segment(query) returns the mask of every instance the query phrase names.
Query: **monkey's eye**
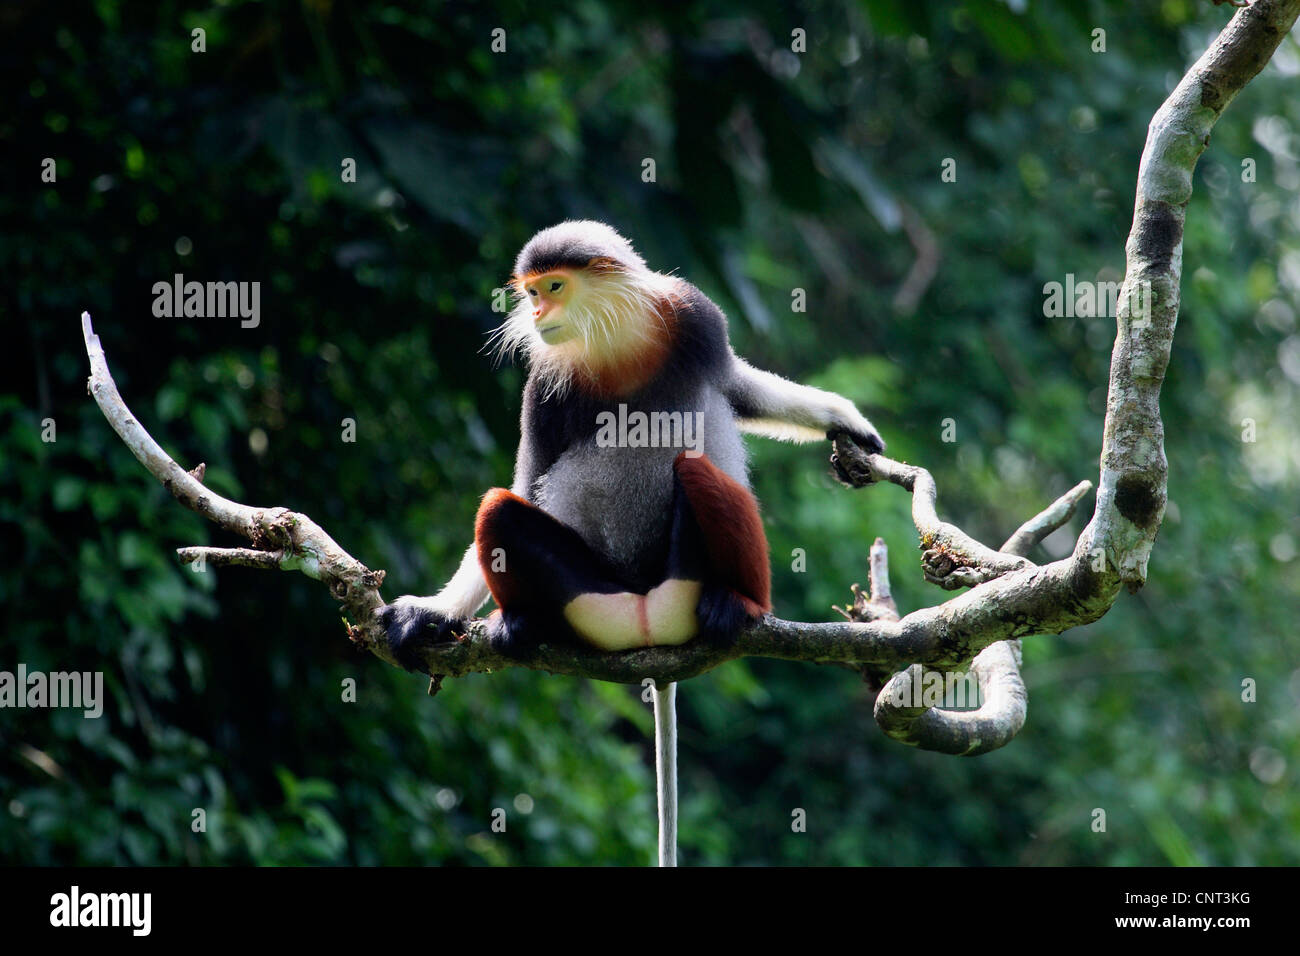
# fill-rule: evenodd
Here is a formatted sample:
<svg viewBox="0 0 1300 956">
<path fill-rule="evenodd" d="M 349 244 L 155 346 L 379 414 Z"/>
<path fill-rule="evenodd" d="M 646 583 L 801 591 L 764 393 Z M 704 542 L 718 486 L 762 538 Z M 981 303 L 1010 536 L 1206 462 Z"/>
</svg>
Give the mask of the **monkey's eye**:
<svg viewBox="0 0 1300 956">
<path fill-rule="evenodd" d="M 561 289 L 563 285 L 562 281 L 557 280 L 552 282 L 550 286 L 550 291 L 552 294 L 556 293 Z"/>
<path fill-rule="evenodd" d="M 531 288 L 527 290 L 529 295 L 533 297 L 537 297 L 538 293 L 535 288 Z"/>
</svg>

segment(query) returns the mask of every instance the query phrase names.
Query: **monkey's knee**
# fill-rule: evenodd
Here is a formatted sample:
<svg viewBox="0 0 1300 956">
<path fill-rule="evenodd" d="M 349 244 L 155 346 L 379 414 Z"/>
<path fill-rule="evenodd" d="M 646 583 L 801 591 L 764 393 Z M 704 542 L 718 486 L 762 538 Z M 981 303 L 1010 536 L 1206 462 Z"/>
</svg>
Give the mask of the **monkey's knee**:
<svg viewBox="0 0 1300 956">
<path fill-rule="evenodd" d="M 519 532 L 529 510 L 534 508 L 528 502 L 504 488 L 492 488 L 484 497 L 476 516 L 475 527 L 475 540 L 480 565 L 492 596 L 500 609 L 515 604 L 521 596 L 509 571 L 512 546 L 519 538 Z M 522 554 L 515 554 L 516 561 Z"/>
<path fill-rule="evenodd" d="M 557 611 L 575 595 L 584 592 L 612 593 L 627 589 L 603 558 L 591 549 L 577 531 L 531 503 L 505 489 L 496 488 L 485 495 L 477 516 L 475 534 L 479 562 L 490 591 L 499 608 L 546 612 Z"/>
<path fill-rule="evenodd" d="M 525 519 L 529 511 L 538 510 L 532 504 L 507 489 L 498 487 L 490 489 L 484 496 L 476 515 L 475 526 L 475 540 L 479 545 L 481 559 L 483 544 L 504 544 L 512 529 Z"/>
<path fill-rule="evenodd" d="M 746 612 L 752 617 L 770 611 L 770 568 L 767 542 L 756 498 L 747 488 L 716 466 L 704 454 L 693 458 L 682 452 L 674 460 L 674 468 L 702 534 L 713 577 L 743 598 Z"/>
</svg>

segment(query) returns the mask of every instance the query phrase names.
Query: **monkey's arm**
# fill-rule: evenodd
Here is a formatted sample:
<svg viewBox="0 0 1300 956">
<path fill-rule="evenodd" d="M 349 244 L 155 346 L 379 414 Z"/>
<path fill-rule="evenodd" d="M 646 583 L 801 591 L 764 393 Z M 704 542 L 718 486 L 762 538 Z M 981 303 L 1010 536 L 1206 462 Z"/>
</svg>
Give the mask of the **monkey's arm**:
<svg viewBox="0 0 1300 956">
<path fill-rule="evenodd" d="M 884 442 L 872 424 L 859 412 L 851 401 L 837 394 L 790 381 L 772 373 L 755 368 L 737 356 L 723 390 L 735 412 L 742 431 L 788 441 L 804 442 L 824 439 L 830 433 L 841 431 L 846 433 L 869 454 L 884 450 Z"/>
<path fill-rule="evenodd" d="M 471 544 L 452 578 L 437 594 L 431 597 L 411 599 L 452 618 L 463 619 L 471 617 L 488 598 L 488 589 L 479 563 L 476 544 Z"/>
<path fill-rule="evenodd" d="M 479 559 L 478 545 L 477 540 L 469 546 L 453 578 L 434 596 L 403 595 L 377 611 L 395 658 L 408 669 L 418 669 L 418 659 L 414 651 L 422 643 L 452 640 L 452 633 L 460 633 L 465 621 L 473 616 L 488 598 L 489 590 Z M 536 480 L 554 461 L 554 453 L 538 448 L 536 440 L 537 396 L 531 380 L 525 390 L 520 443 L 516 459 L 512 492 L 531 501 Z"/>
</svg>

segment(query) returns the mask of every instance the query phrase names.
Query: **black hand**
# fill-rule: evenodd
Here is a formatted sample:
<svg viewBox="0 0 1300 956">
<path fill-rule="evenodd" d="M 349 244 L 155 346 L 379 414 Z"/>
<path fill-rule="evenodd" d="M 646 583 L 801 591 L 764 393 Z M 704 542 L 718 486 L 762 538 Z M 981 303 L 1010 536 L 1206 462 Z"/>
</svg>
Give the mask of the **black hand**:
<svg viewBox="0 0 1300 956">
<path fill-rule="evenodd" d="M 883 453 L 886 447 L 883 438 L 877 433 L 873 431 L 869 434 L 854 435 L 850 435 L 859 446 L 868 454 L 876 454 Z"/>
<path fill-rule="evenodd" d="M 465 621 L 445 616 L 428 607 L 416 604 L 396 603 L 381 607 L 376 612 L 385 631 L 393 657 L 407 670 L 418 671 L 426 670 L 418 651 L 433 644 L 451 641 L 464 632 Z"/>
<path fill-rule="evenodd" d="M 867 454 L 878 454 L 883 452 L 886 446 L 882 437 L 873 429 L 868 432 L 844 426 L 838 426 L 827 432 L 827 437 L 833 441 L 839 435 L 846 435 L 861 449 Z"/>
<path fill-rule="evenodd" d="M 835 446 L 835 450 L 829 459 L 832 467 L 831 475 L 839 482 L 851 488 L 859 488 L 876 482 L 864 458 L 854 453 L 865 448 L 858 440 L 844 432 L 832 432 L 830 436 Z M 841 446 L 840 442 L 847 439 L 846 446 Z"/>
</svg>

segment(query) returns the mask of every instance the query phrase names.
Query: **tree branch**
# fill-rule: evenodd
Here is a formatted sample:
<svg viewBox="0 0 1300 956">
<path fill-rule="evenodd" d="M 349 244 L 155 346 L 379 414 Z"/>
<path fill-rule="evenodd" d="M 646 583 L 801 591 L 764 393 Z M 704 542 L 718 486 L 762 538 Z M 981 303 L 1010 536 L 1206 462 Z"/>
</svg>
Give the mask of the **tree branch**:
<svg viewBox="0 0 1300 956">
<path fill-rule="evenodd" d="M 181 560 L 191 563 L 201 557 L 216 563 L 300 571 L 327 584 L 332 594 L 359 625 L 349 627 L 349 637 L 396 666 L 385 642 L 375 642 L 374 610 L 383 604 L 379 591 L 386 572 L 371 571 L 346 552 L 310 518 L 283 508 L 259 509 L 226 499 L 202 485 L 203 464 L 188 472 L 175 462 L 140 424 L 124 402 L 111 375 L 99 337 L 94 333 L 89 313 L 81 313 L 84 342 L 91 368 L 88 390 L 116 433 L 144 466 L 182 504 L 224 528 L 251 540 L 254 549 L 180 549 Z"/>
<path fill-rule="evenodd" d="M 974 658 L 969 671 L 976 679 L 982 705 L 964 712 L 913 704 L 919 697 L 924 700 L 923 685 L 928 674 L 938 675 L 944 688 L 949 686 L 948 673 L 917 664 L 894 675 L 878 692 L 873 713 L 881 729 L 895 740 L 924 749 L 955 755 L 972 756 L 989 752 L 1008 744 L 1024 725 L 1027 712 L 1027 692 L 1020 674 L 1021 646 L 1020 638 L 989 645 Z M 1071 518 L 1079 502 L 1091 488 L 1091 482 L 1083 481 L 1018 529 L 1000 549 L 1004 553 L 1022 555 Z M 876 552 L 885 547 L 879 539 L 872 551 L 872 594 L 876 594 Z"/>
<path fill-rule="evenodd" d="M 1239 10 L 1204 55 L 1193 65 L 1153 117 L 1139 168 L 1133 224 L 1126 246 L 1127 266 L 1117 311 L 1117 335 L 1113 349 L 1095 516 L 1076 547 L 1076 562 L 1095 556 L 1106 564 L 1099 587 L 1123 585 L 1135 592 L 1145 582 L 1149 557 L 1166 506 L 1167 470 L 1158 400 L 1170 353 L 1179 305 L 1183 229 L 1196 161 L 1208 144 L 1212 127 L 1229 103 L 1267 63 L 1300 14 L 1298 0 L 1259 0 Z"/>
<path fill-rule="evenodd" d="M 1031 562 L 1020 556 L 990 549 L 951 524 L 940 520 L 936 512 L 937 486 L 926 469 L 897 462 L 879 455 L 863 456 L 849 437 L 841 435 L 835 438 L 831 462 L 841 480 L 855 488 L 885 480 L 913 492 L 913 521 L 920 535 L 923 549 L 922 568 L 925 579 L 948 590 L 977 585 L 1011 571 L 1031 566 Z"/>
</svg>

